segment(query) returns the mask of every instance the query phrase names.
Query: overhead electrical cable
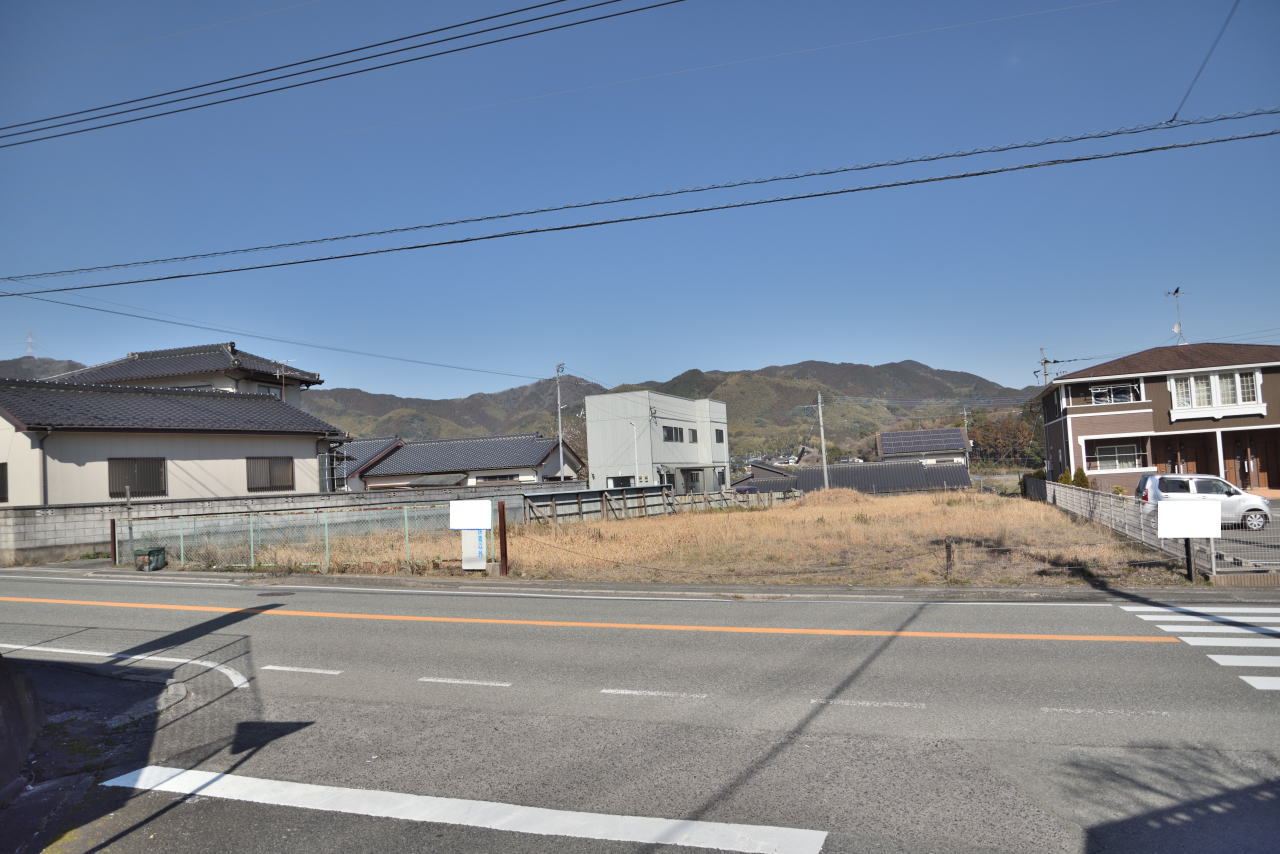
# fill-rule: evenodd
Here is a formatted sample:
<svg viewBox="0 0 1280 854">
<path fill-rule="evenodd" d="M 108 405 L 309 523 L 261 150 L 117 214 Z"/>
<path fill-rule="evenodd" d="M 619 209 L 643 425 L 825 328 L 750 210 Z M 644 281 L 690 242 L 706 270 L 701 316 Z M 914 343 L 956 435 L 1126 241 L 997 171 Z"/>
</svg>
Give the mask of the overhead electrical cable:
<svg viewBox="0 0 1280 854">
<path fill-rule="evenodd" d="M 1264 138 L 1280 135 L 1280 129 L 1268 131 L 1092 155 L 1086 155 L 990 169 L 777 197 L 615 218 L 478 235 L 433 242 L 269 263 L 111 282 L 76 285 L 17 292 L 0 292 L 0 298 L 95 289 L 199 278 L 260 270 L 275 269 L 439 247 L 459 245 L 538 234 L 564 232 L 627 223 L 657 220 L 697 214 L 762 206 L 787 202 L 832 197 L 870 191 L 953 181 L 1064 165 L 1120 158 L 1159 152 L 1208 146 L 1222 143 Z"/>
<path fill-rule="evenodd" d="M 0 149 L 9 148 L 103 129 L 137 122 L 243 100 L 267 94 L 294 89 L 322 82 L 354 76 L 359 74 L 453 54 L 533 36 L 562 30 L 586 24 L 602 21 L 685 2 L 687 0 L 661 0 L 663 1 L 648 5 L 525 32 L 439 51 L 421 56 L 413 57 L 340 73 L 220 99 L 116 121 L 10 142 L 0 145 Z M 621 2 L 621 0 L 604 0 L 596 4 L 541 17 L 551 17 L 598 6 Z M 11 136 L 32 133 L 39 133 L 50 128 L 38 128 L 14 134 L 2 135 Z M 336 64 L 330 67 L 364 61 L 373 56 Z M 281 79 L 311 72 L 298 72 L 272 79 Z M 527 22 L 523 21 L 496 27 L 489 29 L 499 29 Z M 228 91 L 259 83 L 235 86 L 221 91 Z M 439 41 L 451 41 L 465 36 L 457 36 Z M 388 53 L 399 52 L 415 48 L 403 48 Z M 190 98 L 183 98 L 175 100 L 187 100 Z M 259 82 L 270 82 L 266 80 Z"/>
<path fill-rule="evenodd" d="M 154 94 L 28 121 L 0 126 L 0 130 L 5 130 L 50 122 L 83 114 L 97 112 L 210 87 L 326 60 L 366 50 L 370 50 L 412 39 L 432 35 L 467 26 L 567 2 L 569 0 L 551 0 L 538 4 L 395 38 L 306 59 L 184 87 L 159 92 Z"/>
<path fill-rule="evenodd" d="M 1280 105 L 1229 114 L 1139 125 L 1080 134 L 874 162 L 662 191 L 493 214 L 363 232 L 153 259 L 1 277 L 4 281 L 21 281 L 50 277 L 196 260 L 259 252 L 477 223 L 720 190 L 730 189 L 899 166 L 1035 148 L 1185 127 L 1205 125 L 1226 121 L 1280 114 Z"/>
<path fill-rule="evenodd" d="M 449 364 L 311 342 L 215 326 L 162 318 L 124 311 L 31 295 L 21 295 L 0 291 L 0 296 L 20 296 L 37 301 L 98 312 L 112 315 L 225 334 L 245 337 L 303 347 L 432 367 L 525 379 L 540 380 L 550 378 L 519 373 Z"/>
<path fill-rule="evenodd" d="M 1193 77 L 1177 108 L 1169 121 L 1175 121 L 1208 64 L 1234 15 L 1241 0 L 1235 0 L 1219 31 L 1197 71 Z"/>
</svg>

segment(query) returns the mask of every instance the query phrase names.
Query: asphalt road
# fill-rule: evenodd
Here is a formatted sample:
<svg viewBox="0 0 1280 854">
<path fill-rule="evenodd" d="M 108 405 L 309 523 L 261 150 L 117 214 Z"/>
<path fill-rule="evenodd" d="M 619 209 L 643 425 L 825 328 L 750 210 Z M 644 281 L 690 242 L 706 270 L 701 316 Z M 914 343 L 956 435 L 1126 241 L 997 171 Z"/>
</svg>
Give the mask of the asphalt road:
<svg viewBox="0 0 1280 854">
<path fill-rule="evenodd" d="M 89 579 L 17 570 L 0 574 L 0 650 L 10 661 L 71 663 L 103 673 L 161 676 L 187 687 L 187 696 L 148 723 L 129 766 L 99 769 L 55 851 L 262 851 L 407 850 L 511 852 L 736 851 L 824 852 L 961 851 L 1272 851 L 1280 825 L 1280 684 L 1280 595 L 1225 599 L 1093 596 L 1074 602 L 916 602 L 898 598 L 746 600 L 689 596 L 501 595 Z"/>
</svg>

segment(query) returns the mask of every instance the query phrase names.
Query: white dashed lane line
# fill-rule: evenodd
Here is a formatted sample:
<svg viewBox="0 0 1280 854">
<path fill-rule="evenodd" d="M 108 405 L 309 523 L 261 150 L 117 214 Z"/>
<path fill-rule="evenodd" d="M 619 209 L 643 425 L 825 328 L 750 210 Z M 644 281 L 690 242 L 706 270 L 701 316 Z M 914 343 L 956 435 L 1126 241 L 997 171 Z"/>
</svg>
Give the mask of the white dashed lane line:
<svg viewBox="0 0 1280 854">
<path fill-rule="evenodd" d="M 689 699 L 708 699 L 708 694 L 628 689 L 605 688 L 600 690 L 601 694 L 613 695 Z"/>
<path fill-rule="evenodd" d="M 916 702 L 889 701 L 852 700 L 842 699 L 811 699 L 810 704 L 815 704 L 873 708 L 893 708 L 916 709 L 925 709 L 927 704 Z"/>
<path fill-rule="evenodd" d="M 261 667 L 262 670 L 280 671 L 332 676 L 340 675 L 343 671 L 300 667 L 269 665 Z"/>
<path fill-rule="evenodd" d="M 1156 622 L 1155 628 L 1177 635 L 1179 640 L 1190 646 L 1280 649 L 1280 606 L 1120 606 L 1126 611 L 1149 623 Z M 1257 690 L 1280 691 L 1280 675 L 1271 675 L 1280 669 L 1280 656 L 1262 655 L 1208 655 L 1209 659 L 1222 666 L 1260 669 L 1264 673 L 1240 675 L 1240 679 Z"/>
<path fill-rule="evenodd" d="M 494 687 L 505 688 L 512 687 L 513 683 L 509 682 L 477 680 L 449 678 L 443 677 L 422 677 L 417 681 L 428 683 L 448 684 L 455 685 L 486 687 Z"/>
</svg>

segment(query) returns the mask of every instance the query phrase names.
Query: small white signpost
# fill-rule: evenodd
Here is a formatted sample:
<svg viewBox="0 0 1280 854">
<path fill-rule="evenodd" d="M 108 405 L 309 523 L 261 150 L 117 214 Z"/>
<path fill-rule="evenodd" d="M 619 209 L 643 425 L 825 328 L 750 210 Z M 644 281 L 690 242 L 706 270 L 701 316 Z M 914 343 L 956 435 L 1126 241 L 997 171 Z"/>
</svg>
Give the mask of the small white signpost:
<svg viewBox="0 0 1280 854">
<path fill-rule="evenodd" d="M 1183 538 L 1185 542 L 1188 580 L 1194 580 L 1191 544 L 1191 538 L 1206 538 L 1210 540 L 1209 547 L 1211 558 L 1214 554 L 1212 540 L 1221 537 L 1221 510 L 1218 502 L 1210 500 L 1165 500 L 1157 503 L 1157 537 L 1162 538 Z M 1216 572 L 1216 566 L 1212 566 L 1210 572 Z"/>
<path fill-rule="evenodd" d="M 491 500 L 483 499 L 450 501 L 450 529 L 461 531 L 462 569 L 467 570 L 487 570 L 487 545 L 488 533 L 492 528 L 493 509 Z"/>
</svg>

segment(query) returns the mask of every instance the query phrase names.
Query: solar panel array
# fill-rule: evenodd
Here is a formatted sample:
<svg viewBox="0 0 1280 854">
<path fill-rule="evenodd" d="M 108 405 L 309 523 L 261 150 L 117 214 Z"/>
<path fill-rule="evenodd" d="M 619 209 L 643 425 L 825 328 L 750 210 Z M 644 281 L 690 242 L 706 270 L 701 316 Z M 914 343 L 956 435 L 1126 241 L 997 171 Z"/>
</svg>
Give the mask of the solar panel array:
<svg viewBox="0 0 1280 854">
<path fill-rule="evenodd" d="M 963 430 L 959 428 L 947 428 L 943 429 L 887 432 L 880 434 L 880 449 L 882 454 L 916 454 L 940 451 L 957 451 L 964 450 L 967 444 Z"/>
</svg>

